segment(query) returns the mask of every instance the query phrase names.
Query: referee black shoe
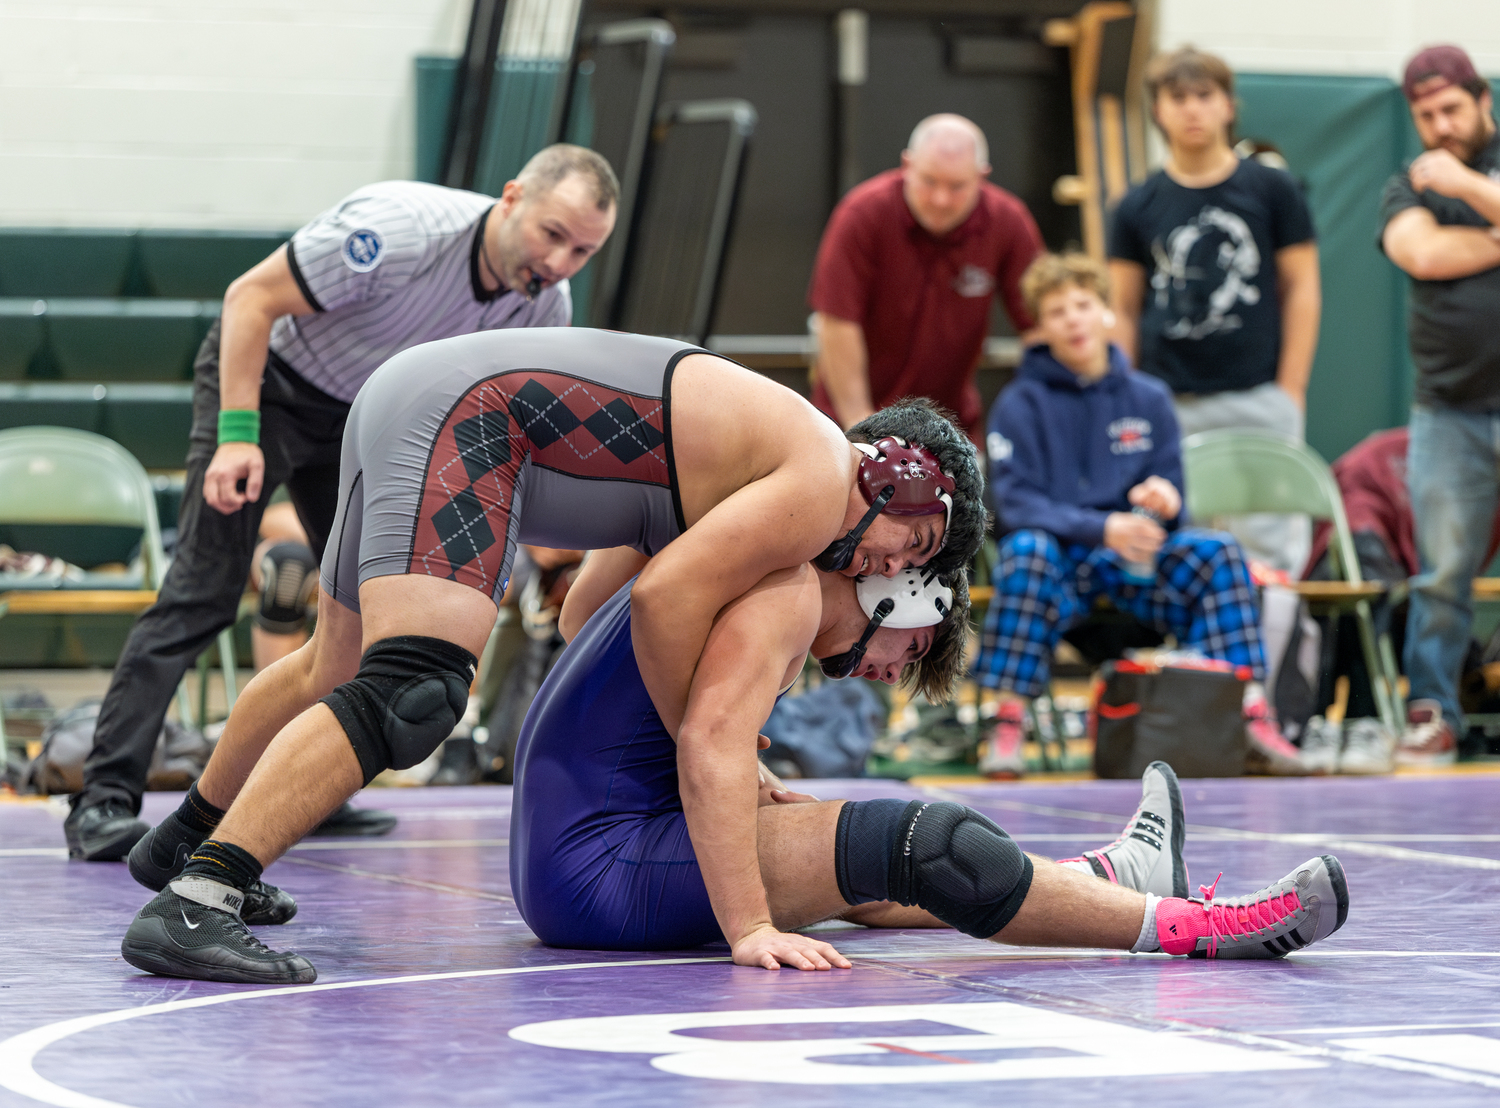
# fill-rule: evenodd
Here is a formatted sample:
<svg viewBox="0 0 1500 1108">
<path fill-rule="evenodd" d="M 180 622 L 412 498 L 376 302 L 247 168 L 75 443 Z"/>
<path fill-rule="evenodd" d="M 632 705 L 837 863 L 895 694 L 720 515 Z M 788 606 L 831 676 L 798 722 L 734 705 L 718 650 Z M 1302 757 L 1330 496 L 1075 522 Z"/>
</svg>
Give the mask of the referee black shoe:
<svg viewBox="0 0 1500 1108">
<path fill-rule="evenodd" d="M 237 911 L 243 900 L 240 891 L 203 878 L 182 878 L 163 890 L 136 915 L 121 944 L 121 954 L 129 964 L 148 973 L 198 980 L 269 985 L 309 984 L 316 980 L 317 972 L 309 961 L 296 953 L 272 951 L 247 930 Z"/>
<path fill-rule="evenodd" d="M 90 861 L 120 861 L 148 830 L 148 825 L 136 817 L 127 804 L 118 800 L 107 800 L 99 803 L 76 807 L 65 820 L 64 829 L 70 858 Z"/>
<path fill-rule="evenodd" d="M 128 860 L 129 871 L 136 881 L 152 891 L 159 892 L 180 875 L 189 859 L 209 834 L 189 828 L 173 813 L 145 834 L 130 852 Z M 258 880 L 244 892 L 244 901 L 239 914 L 244 923 L 249 926 L 283 924 L 296 915 L 297 903 L 288 892 L 263 881 Z"/>
</svg>

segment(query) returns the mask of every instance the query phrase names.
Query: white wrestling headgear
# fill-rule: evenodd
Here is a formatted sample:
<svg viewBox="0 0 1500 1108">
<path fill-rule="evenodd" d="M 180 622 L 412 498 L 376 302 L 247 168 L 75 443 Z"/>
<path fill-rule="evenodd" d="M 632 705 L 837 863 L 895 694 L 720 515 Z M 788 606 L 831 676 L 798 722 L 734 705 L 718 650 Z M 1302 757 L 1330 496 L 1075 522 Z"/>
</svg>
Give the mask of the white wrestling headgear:
<svg viewBox="0 0 1500 1108">
<path fill-rule="evenodd" d="M 871 638 L 883 626 L 900 630 L 939 625 L 953 607 L 953 591 L 939 582 L 936 572 L 924 569 L 907 568 L 893 578 L 871 577 L 858 579 L 855 586 L 857 599 L 869 622 L 862 636 L 848 652 L 819 661 L 825 676 L 837 679 L 851 676 L 861 663 Z"/>
<path fill-rule="evenodd" d="M 953 590 L 940 582 L 936 573 L 928 570 L 908 567 L 892 578 L 868 577 L 856 580 L 856 593 L 860 606 L 867 616 L 873 618 L 881 601 L 888 598 L 894 600 L 894 609 L 881 621 L 881 625 L 889 628 L 906 629 L 937 625 L 951 611 L 954 599 Z"/>
</svg>

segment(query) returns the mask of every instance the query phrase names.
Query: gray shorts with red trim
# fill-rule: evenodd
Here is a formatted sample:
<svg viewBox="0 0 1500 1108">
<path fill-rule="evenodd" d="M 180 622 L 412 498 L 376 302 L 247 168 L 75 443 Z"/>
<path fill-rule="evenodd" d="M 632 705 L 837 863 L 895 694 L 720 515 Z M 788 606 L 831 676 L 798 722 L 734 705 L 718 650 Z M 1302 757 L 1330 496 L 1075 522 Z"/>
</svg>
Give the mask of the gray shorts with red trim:
<svg viewBox="0 0 1500 1108">
<path fill-rule="evenodd" d="M 349 609 L 359 611 L 358 586 L 376 576 L 423 574 L 462 582 L 499 601 L 508 580 L 516 542 L 578 550 L 628 546 L 653 555 L 684 530 L 671 445 L 670 380 L 677 361 L 699 349 L 675 340 L 577 328 L 539 328 L 488 331 L 417 346 L 390 359 L 364 384 L 350 411 L 343 441 L 338 511 L 321 569 L 322 589 Z"/>
</svg>

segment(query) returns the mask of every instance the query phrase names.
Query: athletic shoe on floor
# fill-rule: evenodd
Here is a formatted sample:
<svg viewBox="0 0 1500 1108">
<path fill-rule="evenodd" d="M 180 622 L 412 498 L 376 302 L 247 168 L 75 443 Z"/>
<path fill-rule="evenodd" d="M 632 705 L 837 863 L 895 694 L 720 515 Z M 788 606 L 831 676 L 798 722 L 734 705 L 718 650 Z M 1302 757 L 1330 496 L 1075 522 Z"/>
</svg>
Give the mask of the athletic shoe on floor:
<svg viewBox="0 0 1500 1108">
<path fill-rule="evenodd" d="M 294 953 L 272 951 L 251 934 L 237 912 L 243 899 L 240 891 L 203 878 L 191 877 L 174 881 L 139 912 L 128 929 L 120 949 L 126 962 L 149 973 L 199 980 L 272 985 L 306 984 L 315 981 L 318 973 L 308 960 Z"/>
<path fill-rule="evenodd" d="M 1378 718 L 1369 717 L 1356 719 L 1349 722 L 1345 747 L 1339 762 L 1339 771 L 1346 774 L 1390 774 L 1395 768 L 1396 740 Z"/>
<path fill-rule="evenodd" d="M 1188 893 L 1188 875 L 1182 856 L 1185 833 L 1185 822 L 1181 791 L 1174 772 L 1166 762 L 1154 761 L 1142 775 L 1142 795 L 1139 807 L 1116 841 L 1098 851 L 1087 851 L 1078 859 L 1065 860 L 1087 862 L 1098 877 L 1142 893 L 1149 893 L 1165 898 L 1185 898 Z"/>
<path fill-rule="evenodd" d="M 180 875 L 192 854 L 210 834 L 189 828 L 173 813 L 139 840 L 129 854 L 129 869 L 132 876 L 148 889 L 159 892 Z M 239 914 L 244 923 L 251 926 L 285 923 L 296 915 L 297 903 L 293 897 L 280 888 L 259 880 L 246 890 Z"/>
<path fill-rule="evenodd" d="M 1246 703 L 1244 711 L 1247 742 L 1246 773 L 1277 776 L 1299 776 L 1310 773 L 1296 746 L 1286 740 L 1275 720 L 1271 718 L 1264 697 L 1258 697 Z"/>
<path fill-rule="evenodd" d="M 1307 723 L 1301 737 L 1301 760 L 1308 772 L 1315 774 L 1333 774 L 1338 772 L 1343 736 L 1342 725 L 1314 715 Z"/>
<path fill-rule="evenodd" d="M 981 775 L 993 779 L 1017 779 L 1023 776 L 1025 769 L 1024 754 L 1025 708 L 1018 700 L 1002 700 L 997 705 L 996 717 L 988 736 L 980 741 L 978 752 L 978 769 Z"/>
<path fill-rule="evenodd" d="M 1331 935 L 1344 924 L 1348 911 L 1348 887 L 1343 870 L 1336 857 L 1324 855 L 1304 863 L 1280 881 L 1245 897 L 1215 900 L 1216 885 L 1199 887 L 1204 899 L 1168 899 L 1156 904 L 1157 937 L 1163 953 L 1211 958 L 1278 958 Z"/>
<path fill-rule="evenodd" d="M 1443 717 L 1439 702 L 1427 698 L 1410 701 L 1408 708 L 1408 727 L 1400 738 L 1395 755 L 1396 764 L 1404 766 L 1434 766 L 1451 765 L 1456 762 L 1457 744 L 1453 731 Z"/>
<path fill-rule="evenodd" d="M 118 800 L 106 800 L 101 803 L 78 807 L 69 814 L 63 825 L 70 858 L 91 861 L 120 861 L 149 829 L 147 824 L 137 818 L 128 805 Z"/>
<path fill-rule="evenodd" d="M 397 825 L 398 819 L 395 814 L 387 811 L 357 807 L 346 801 L 310 832 L 307 837 L 319 836 L 330 837 L 372 837 L 387 834 Z"/>
<path fill-rule="evenodd" d="M 477 746 L 468 734 L 445 739 L 440 750 L 439 763 L 431 778 L 427 782 L 427 786 L 462 786 L 478 784 L 482 779 Z"/>
</svg>

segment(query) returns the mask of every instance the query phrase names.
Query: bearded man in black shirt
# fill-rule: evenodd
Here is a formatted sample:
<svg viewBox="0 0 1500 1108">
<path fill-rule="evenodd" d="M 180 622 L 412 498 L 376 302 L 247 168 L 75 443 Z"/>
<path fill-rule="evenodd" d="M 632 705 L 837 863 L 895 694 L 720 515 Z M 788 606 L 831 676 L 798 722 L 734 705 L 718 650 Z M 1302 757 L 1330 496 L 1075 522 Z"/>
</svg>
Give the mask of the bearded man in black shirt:
<svg viewBox="0 0 1500 1108">
<path fill-rule="evenodd" d="M 1500 300 L 1500 153 L 1490 89 L 1462 48 L 1438 45 L 1419 52 L 1407 66 L 1403 86 L 1425 152 L 1389 180 L 1383 193 L 1381 247 L 1389 258 L 1412 277 L 1408 334 L 1418 375 L 1410 423 L 1408 474 L 1421 572 L 1413 581 L 1405 653 L 1410 690 L 1408 726 L 1397 752 L 1398 764 L 1452 764 L 1462 724 L 1457 685 L 1472 626 L 1471 580 L 1480 571 L 1500 489 L 1500 331 L 1494 326 Z"/>
</svg>

